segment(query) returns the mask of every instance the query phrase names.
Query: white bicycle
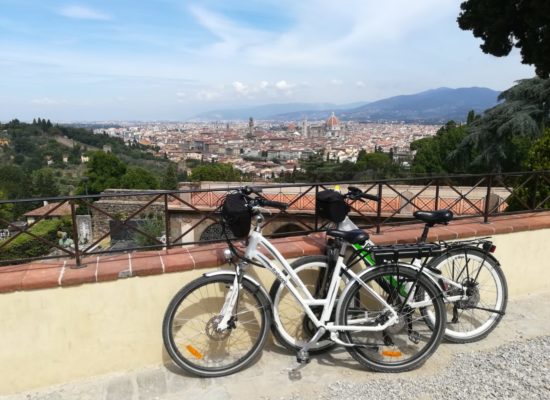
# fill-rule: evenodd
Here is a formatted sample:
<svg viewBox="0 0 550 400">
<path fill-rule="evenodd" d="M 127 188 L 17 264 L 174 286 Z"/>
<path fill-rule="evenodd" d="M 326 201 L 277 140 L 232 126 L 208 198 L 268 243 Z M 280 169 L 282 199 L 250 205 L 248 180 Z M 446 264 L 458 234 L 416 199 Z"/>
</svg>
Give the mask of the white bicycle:
<svg viewBox="0 0 550 400">
<path fill-rule="evenodd" d="M 267 200 L 261 196 L 259 189 L 246 187 L 226 196 L 222 211 L 222 219 L 236 237 L 248 236 L 248 243 L 242 255 L 228 240 L 227 260 L 234 265 L 235 271 L 220 271 L 206 274 L 185 286 L 174 296 L 165 313 L 162 329 L 165 347 L 172 360 L 186 372 L 205 377 L 215 377 L 234 373 L 251 364 L 259 355 L 265 343 L 271 325 L 273 312 L 281 313 L 281 307 L 273 309 L 271 300 L 262 285 L 245 272 L 252 266 L 263 267 L 270 271 L 295 300 L 297 305 L 306 315 L 311 337 L 297 349 L 297 361 L 305 366 L 309 361 L 310 350 L 316 348 L 318 342 L 329 336 L 331 342 L 343 346 L 362 365 L 376 371 L 399 372 L 416 368 L 428 359 L 438 347 L 445 329 L 446 314 L 440 291 L 431 281 L 408 264 L 392 263 L 355 274 L 344 265 L 344 255 L 349 245 L 361 239 L 358 233 L 333 234 L 341 237 L 342 245 L 330 275 L 326 293 L 321 297 L 313 295 L 312 287 L 294 270 L 280 253 L 261 233 L 263 219 L 262 212 L 267 207 L 286 209 L 286 204 Z M 276 318 L 273 327 L 274 331 L 283 330 Z M 341 279 L 344 269 L 347 275 L 347 283 Z M 260 252 L 260 248 L 264 249 L 274 260 Z M 387 284 L 391 276 L 392 284 Z"/>
</svg>

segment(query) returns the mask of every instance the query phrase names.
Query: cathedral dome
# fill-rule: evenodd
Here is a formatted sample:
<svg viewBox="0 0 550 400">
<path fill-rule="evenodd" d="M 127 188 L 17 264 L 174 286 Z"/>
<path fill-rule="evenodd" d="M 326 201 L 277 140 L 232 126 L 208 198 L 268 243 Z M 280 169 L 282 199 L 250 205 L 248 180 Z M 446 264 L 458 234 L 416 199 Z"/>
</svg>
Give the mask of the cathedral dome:
<svg viewBox="0 0 550 400">
<path fill-rule="evenodd" d="M 338 125 L 339 125 L 339 120 L 335 117 L 334 112 L 333 112 L 331 116 L 327 119 L 326 124 L 328 128 L 332 128 Z"/>
</svg>

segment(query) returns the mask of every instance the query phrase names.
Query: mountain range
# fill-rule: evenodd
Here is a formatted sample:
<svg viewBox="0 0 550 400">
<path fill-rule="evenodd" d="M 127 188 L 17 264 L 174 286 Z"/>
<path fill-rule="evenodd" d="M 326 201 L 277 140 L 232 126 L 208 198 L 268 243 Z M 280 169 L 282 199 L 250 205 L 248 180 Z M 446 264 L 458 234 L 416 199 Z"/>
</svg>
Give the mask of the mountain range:
<svg viewBox="0 0 550 400">
<path fill-rule="evenodd" d="M 372 102 L 363 102 L 339 105 L 328 103 L 292 103 L 270 104 L 247 108 L 219 110 L 198 114 L 193 120 L 246 120 L 250 117 L 262 120 L 289 121 L 299 121 L 305 118 L 309 120 L 320 120 L 327 119 L 333 111 L 339 119 L 351 121 L 363 121 L 382 122 L 397 121 L 427 123 L 443 123 L 451 120 L 464 121 L 470 109 L 480 113 L 496 105 L 500 92 L 486 88 L 476 87 L 455 89 L 442 87 L 414 94 L 396 96 Z"/>
</svg>

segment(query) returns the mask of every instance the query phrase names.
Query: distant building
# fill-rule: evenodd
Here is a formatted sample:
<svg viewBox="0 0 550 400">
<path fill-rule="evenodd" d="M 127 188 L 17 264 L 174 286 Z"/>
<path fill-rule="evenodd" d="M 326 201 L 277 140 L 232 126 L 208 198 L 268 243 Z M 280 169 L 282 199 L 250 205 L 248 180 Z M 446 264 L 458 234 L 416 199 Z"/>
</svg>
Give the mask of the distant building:
<svg viewBox="0 0 550 400">
<path fill-rule="evenodd" d="M 69 204 L 65 203 L 58 207 L 59 203 L 55 202 L 51 203 L 44 202 L 47 203 L 40 207 L 30 211 L 24 214 L 26 218 L 28 224 L 33 223 L 36 219 L 40 217 L 44 217 L 44 215 L 49 214 L 43 219 L 49 219 L 60 218 L 71 215 L 71 208 Z M 50 211 L 56 207 L 57 207 L 54 211 Z"/>
<path fill-rule="evenodd" d="M 254 120 L 251 116 L 249 119 L 248 131 L 247 134 L 247 139 L 252 140 L 254 139 Z"/>
<path fill-rule="evenodd" d="M 325 124 L 325 128 L 326 136 L 329 137 L 339 137 L 341 132 L 341 127 L 340 122 L 336 117 L 333 111 L 332 114 L 327 120 Z"/>
<path fill-rule="evenodd" d="M 331 116 L 327 119 L 325 123 L 321 125 L 314 125 L 307 127 L 307 125 L 301 129 L 303 130 L 305 129 L 307 133 L 305 137 L 312 138 L 337 138 L 343 136 L 344 131 L 340 122 L 333 112 Z M 305 120 L 303 124 L 308 124 Z"/>
</svg>

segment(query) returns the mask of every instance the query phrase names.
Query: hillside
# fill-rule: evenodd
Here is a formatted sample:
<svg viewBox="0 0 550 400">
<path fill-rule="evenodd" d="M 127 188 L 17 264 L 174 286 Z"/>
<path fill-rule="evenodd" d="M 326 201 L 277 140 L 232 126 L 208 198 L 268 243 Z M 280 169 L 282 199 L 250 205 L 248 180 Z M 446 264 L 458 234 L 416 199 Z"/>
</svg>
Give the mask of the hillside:
<svg viewBox="0 0 550 400">
<path fill-rule="evenodd" d="M 490 89 L 473 87 L 474 88 L 461 88 L 457 89 L 441 88 L 410 95 L 397 96 L 377 101 L 354 109 L 341 111 L 341 118 L 349 120 L 397 120 L 413 122 L 430 122 L 443 123 L 449 120 L 463 121 L 470 110 L 480 113 L 496 105 L 499 92 Z"/>
<path fill-rule="evenodd" d="M 47 168 L 53 176 L 61 194 L 74 194 L 86 170 L 86 164 L 82 163 L 81 157 L 91 151 L 95 151 L 107 145 L 111 147 L 112 153 L 129 166 L 142 167 L 158 176 L 162 175 L 168 164 L 167 160 L 159 158 L 148 152 L 146 147 L 138 145 L 127 146 L 121 139 L 110 137 L 106 135 L 95 135 L 89 130 L 67 126 L 54 125 L 47 121 L 40 120 L 32 124 L 27 124 L 14 120 L 4 125 L 0 124 L 0 136 L 2 144 L 0 148 L 0 168 L 7 167 L 25 176 L 25 181 L 20 183 L 20 194 L 15 194 L 16 197 L 27 197 L 33 194 L 33 189 L 31 185 L 31 178 L 35 172 Z M 4 190 L 4 195 L 11 195 L 12 190 Z"/>
<path fill-rule="evenodd" d="M 310 120 L 324 120 L 334 111 L 340 119 L 346 120 L 365 121 L 397 121 L 431 123 L 444 123 L 450 120 L 463 121 L 470 110 L 480 113 L 496 105 L 499 92 L 486 88 L 473 87 L 456 89 L 446 88 L 440 88 L 409 95 L 396 96 L 369 103 L 365 102 L 352 104 L 310 103 L 269 104 L 256 107 L 236 109 L 211 111 L 197 115 L 194 119 L 207 121 L 216 120 L 246 120 L 250 117 L 257 119 L 287 121 L 298 121 L 306 118 Z"/>
<path fill-rule="evenodd" d="M 326 110 L 336 110 L 354 108 L 366 104 L 366 102 L 347 104 L 340 105 L 329 103 L 282 103 L 232 109 L 223 109 L 210 111 L 198 114 L 190 120 L 211 121 L 238 121 L 236 120 L 245 121 L 250 117 L 257 119 L 273 119 L 275 115 L 292 113 L 299 114 L 304 112 L 309 113 L 320 112 L 326 114 Z"/>
</svg>

